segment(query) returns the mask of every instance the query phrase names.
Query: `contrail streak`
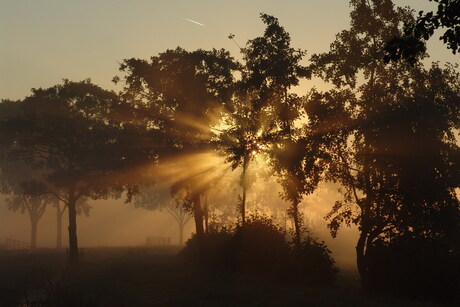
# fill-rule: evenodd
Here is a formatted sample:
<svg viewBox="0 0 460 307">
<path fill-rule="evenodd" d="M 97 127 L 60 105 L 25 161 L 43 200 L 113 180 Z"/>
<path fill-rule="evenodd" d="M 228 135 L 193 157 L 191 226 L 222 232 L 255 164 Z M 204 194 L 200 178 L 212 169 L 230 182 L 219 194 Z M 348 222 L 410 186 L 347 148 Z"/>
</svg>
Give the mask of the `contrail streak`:
<svg viewBox="0 0 460 307">
<path fill-rule="evenodd" d="M 186 18 L 181 18 L 185 20 L 193 23 L 204 27 L 205 25 L 199 22 Z"/>
</svg>

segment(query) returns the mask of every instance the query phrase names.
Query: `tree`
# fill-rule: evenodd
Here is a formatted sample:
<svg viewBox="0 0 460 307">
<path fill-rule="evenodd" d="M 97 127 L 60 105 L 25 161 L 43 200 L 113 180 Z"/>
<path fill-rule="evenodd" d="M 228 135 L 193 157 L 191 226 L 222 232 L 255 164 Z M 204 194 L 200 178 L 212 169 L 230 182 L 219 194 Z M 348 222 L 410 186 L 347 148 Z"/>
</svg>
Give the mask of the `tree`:
<svg viewBox="0 0 460 307">
<path fill-rule="evenodd" d="M 14 161 L 11 157 L 14 153 L 8 150 L 5 142 L 0 147 L 1 164 L 0 169 L 0 187 L 3 194 L 8 195 L 6 201 L 8 209 L 14 212 L 19 211 L 23 214 L 27 213 L 29 217 L 31 227 L 30 246 L 34 250 L 37 246 L 37 242 L 38 224 L 40 220 L 45 212 L 47 207 L 56 203 L 56 198 L 48 193 L 44 178 L 42 172 L 33 169 L 22 161 Z M 10 106 L 6 100 L 0 106 L 5 112 L 3 119 L 19 111 L 18 106 L 13 101 Z M 12 112 L 7 112 L 9 108 Z"/>
<path fill-rule="evenodd" d="M 343 220 L 346 224 L 357 223 L 360 231 L 360 236 L 356 247 L 357 253 L 357 263 L 363 286 L 367 285 L 367 271 L 365 263 L 365 255 L 366 247 L 370 246 L 374 238 L 380 233 L 381 229 L 374 229 L 377 223 L 371 220 L 371 214 L 381 208 L 380 200 L 375 199 L 377 195 L 382 195 L 375 189 L 386 183 L 375 181 L 381 178 L 378 174 L 373 162 L 371 154 L 374 150 L 369 142 L 373 132 L 372 117 L 373 109 L 382 106 L 377 96 L 380 79 L 388 73 L 382 59 L 380 47 L 388 38 L 398 33 L 398 24 L 405 14 L 402 10 L 395 10 L 391 1 L 369 1 L 356 0 L 351 2 L 353 9 L 351 13 L 351 28 L 338 34 L 329 52 L 311 56 L 311 67 L 314 73 L 340 88 L 357 89 L 356 97 L 361 93 L 361 99 L 354 98 L 348 101 L 339 100 L 344 104 L 343 110 L 350 112 L 349 118 L 358 118 L 363 123 L 354 130 L 350 127 L 353 142 L 351 148 L 341 147 L 335 149 L 335 162 L 340 166 L 330 169 L 335 172 L 346 189 L 344 194 L 345 202 L 337 202 L 329 217 L 338 212 L 343 212 L 333 218 L 330 225 L 333 236 Z M 363 73 L 365 82 L 357 86 L 358 71 Z M 348 204 L 357 204 L 358 210 L 354 212 L 354 207 Z M 322 104 L 326 105 L 332 101 L 325 100 Z M 349 109 L 344 108 L 348 105 Z"/>
<path fill-rule="evenodd" d="M 312 71 L 338 87 L 321 97 L 320 104 L 331 108 L 335 102 L 342 105 L 338 118 L 330 117 L 329 121 L 345 124 L 331 127 L 342 133 L 346 140 L 329 148 L 331 159 L 328 175 L 330 179 L 339 181 L 344 187 L 343 200 L 337 201 L 329 215 L 331 231 L 334 237 L 342 224 L 356 224 L 361 232 L 356 246 L 358 267 L 364 290 L 370 287 L 370 255 L 379 242 L 389 243 L 392 239 L 403 234 L 427 234 L 440 231 L 443 226 L 435 222 L 439 217 L 448 218 L 448 211 L 458 217 L 458 202 L 452 192 L 458 182 L 454 170 L 457 149 L 454 145 L 452 129 L 458 126 L 458 87 L 454 80 L 459 77 L 451 69 L 443 70 L 436 66 L 426 71 L 420 64 L 394 63 L 387 65 L 383 62 L 383 46 L 388 39 L 403 32 L 401 21 L 410 19 L 409 12 L 394 7 L 391 1 L 357 1 L 352 1 L 351 28 L 338 34 L 329 52 L 312 56 Z M 359 75 L 363 75 L 363 82 L 358 79 Z M 449 224 L 455 224 L 456 217 Z M 338 95 L 338 99 L 330 99 Z"/>
<path fill-rule="evenodd" d="M 250 40 L 242 51 L 244 62 L 242 69 L 242 78 L 238 85 L 234 101 L 228 111 L 227 124 L 229 128 L 220 136 L 222 149 L 234 169 L 241 166 L 242 170 L 241 181 L 243 193 L 240 203 L 243 226 L 245 222 L 246 200 L 246 193 L 251 181 L 247 177 L 248 165 L 259 155 L 270 156 L 272 168 L 277 174 L 284 189 L 284 198 L 291 202 L 292 206 L 289 212 L 295 223 L 297 243 L 300 247 L 301 219 L 298 206 L 305 191 L 303 181 L 305 177 L 301 165 L 302 161 L 293 162 L 296 157 L 306 157 L 301 153 L 308 149 L 304 141 L 300 140 L 299 131 L 295 127 L 294 123 L 301 118 L 300 108 L 302 104 L 302 99 L 289 91 L 292 87 L 298 85 L 300 78 L 307 76 L 306 70 L 300 63 L 305 52 L 291 47 L 289 34 L 279 23 L 278 18 L 262 13 L 261 18 L 266 25 L 264 35 Z M 288 163 L 298 163 L 291 168 Z M 292 155 L 288 156 L 288 150 Z"/>
<path fill-rule="evenodd" d="M 171 202 L 165 208 L 166 211 L 173 217 L 177 224 L 179 229 L 179 245 L 181 248 L 184 244 L 184 228 L 185 226 L 189 221 L 191 217 L 189 213 L 184 207 L 180 199 L 176 198 L 175 198 L 174 202 L 175 203 Z M 207 226 L 206 229 L 207 231 Z"/>
<path fill-rule="evenodd" d="M 16 186 L 13 190 L 14 191 L 12 197 L 6 199 L 8 207 L 8 209 L 14 212 L 19 210 L 23 214 L 27 212 L 28 213 L 31 227 L 30 238 L 30 245 L 31 249 L 35 249 L 37 246 L 37 241 L 38 223 L 45 212 L 47 206 L 57 201 L 54 196 L 44 193 L 44 185 L 34 181 L 29 181 L 27 182 L 22 182 L 20 186 Z"/>
<path fill-rule="evenodd" d="M 67 210 L 67 205 L 58 199 L 52 204 L 56 209 L 56 249 L 62 249 L 62 225 L 63 221 L 62 220 Z M 87 197 L 81 197 L 77 202 L 76 207 L 77 215 L 85 214 L 85 216 L 89 216 L 91 207 L 87 202 Z M 47 191 L 54 191 L 51 193 L 57 193 L 62 198 L 66 196 L 61 194 L 58 189 L 51 189 Z M 49 193 L 51 192 L 46 192 Z"/>
<path fill-rule="evenodd" d="M 407 20 L 405 26 L 404 33 L 390 39 L 385 45 L 385 61 L 396 61 L 401 59 L 405 59 L 411 63 L 415 63 L 420 55 L 424 54 L 426 50 L 426 41 L 433 35 L 435 30 L 439 28 L 446 29 L 439 39 L 443 41 L 454 55 L 460 50 L 460 0 L 434 0 L 438 5 L 436 13 L 432 11 L 427 13 L 420 11 L 417 20 Z"/>
<path fill-rule="evenodd" d="M 135 197 L 135 206 L 141 208 L 152 210 L 164 210 L 173 217 L 178 226 L 179 234 L 179 246 L 183 247 L 183 238 L 184 228 L 191 218 L 190 212 L 192 211 L 193 207 L 191 200 L 190 194 L 182 190 L 169 193 L 157 185 L 156 187 L 141 186 L 138 193 Z"/>
<path fill-rule="evenodd" d="M 122 125 L 114 118 L 120 105 L 117 95 L 92 84 L 89 80 L 74 82 L 64 80 L 63 84 L 46 89 L 32 89 L 33 94 L 22 101 L 15 102 L 18 112 L 3 119 L 0 131 L 6 138 L 11 161 L 19 160 L 44 173 L 45 180 L 59 189 L 60 193 L 49 191 L 67 206 L 69 218 L 69 263 L 74 264 L 79 262 L 76 218 L 78 201 L 85 197 L 96 199 L 111 196 L 119 196 L 124 187 L 129 187 L 133 179 L 134 163 L 144 163 L 145 159 L 141 159 L 145 152 L 135 142 L 139 140 L 128 124 Z"/>
<path fill-rule="evenodd" d="M 138 119 L 145 124 L 147 133 L 157 133 L 156 143 L 159 150 L 158 157 L 163 165 L 168 165 L 172 168 L 179 167 L 186 175 L 181 175 L 179 180 L 172 183 L 178 189 L 185 189 L 190 190 L 197 236 L 202 236 L 204 232 L 203 219 L 204 214 L 201 201 L 201 196 L 207 189 L 207 175 L 214 167 L 204 167 L 196 164 L 196 157 L 203 153 L 210 152 L 211 129 L 218 121 L 222 108 L 229 100 L 232 95 L 233 87 L 233 72 L 238 66 L 226 50 L 215 50 L 209 51 L 199 50 L 191 52 L 179 48 L 155 55 L 148 61 L 133 58 L 125 60 L 119 69 L 126 73 L 125 80 L 126 85 L 122 95 L 123 99 L 136 107 Z"/>
</svg>

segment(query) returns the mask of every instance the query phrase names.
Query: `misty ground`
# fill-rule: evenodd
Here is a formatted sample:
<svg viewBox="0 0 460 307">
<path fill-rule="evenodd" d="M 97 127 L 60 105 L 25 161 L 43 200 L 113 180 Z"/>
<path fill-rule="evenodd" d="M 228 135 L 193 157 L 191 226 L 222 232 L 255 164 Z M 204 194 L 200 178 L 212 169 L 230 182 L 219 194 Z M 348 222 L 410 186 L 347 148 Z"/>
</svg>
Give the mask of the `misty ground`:
<svg viewBox="0 0 460 307">
<path fill-rule="evenodd" d="M 178 247 L 163 248 L 123 247 L 125 248 L 84 248 L 83 262 L 78 268 L 72 271 L 65 270 L 65 252 L 52 250 L 24 251 L 0 251 L 0 306 L 19 306 L 20 302 L 31 302 L 38 299 L 58 301 L 58 304 L 30 305 L 27 306 L 261 306 L 439 306 L 439 305 L 390 297 L 367 297 L 360 293 L 358 276 L 355 271 L 341 269 L 336 288 L 318 288 L 284 284 L 272 278 L 248 276 L 226 272 L 209 271 L 196 266 L 187 264 L 178 257 Z"/>
</svg>

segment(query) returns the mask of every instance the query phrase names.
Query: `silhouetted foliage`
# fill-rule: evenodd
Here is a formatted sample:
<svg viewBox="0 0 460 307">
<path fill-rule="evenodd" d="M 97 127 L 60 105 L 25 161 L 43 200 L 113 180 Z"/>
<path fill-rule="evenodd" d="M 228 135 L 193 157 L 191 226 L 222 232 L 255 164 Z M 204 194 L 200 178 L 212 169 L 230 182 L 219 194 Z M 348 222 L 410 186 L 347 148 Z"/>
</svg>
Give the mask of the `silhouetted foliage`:
<svg viewBox="0 0 460 307">
<path fill-rule="evenodd" d="M 269 274 L 278 273 L 283 269 L 284 263 L 289 256 L 289 246 L 286 240 L 284 232 L 281 228 L 273 224 L 272 220 L 267 217 L 255 215 L 250 215 L 244 225 L 237 226 L 231 242 L 232 264 L 235 270 L 246 272 L 262 274 Z"/>
<path fill-rule="evenodd" d="M 202 237 L 198 237 L 197 234 L 193 234 L 191 238 L 187 241 L 184 248 L 181 252 L 181 256 L 187 261 L 207 267 L 216 268 L 228 268 L 230 264 L 232 255 L 231 251 L 229 248 L 230 242 L 232 238 L 232 230 L 225 227 L 220 227 L 217 225 L 213 225 Z"/>
<path fill-rule="evenodd" d="M 319 242 L 306 233 L 303 237 L 301 249 L 296 248 L 287 240 L 285 231 L 278 226 L 268 217 L 257 215 L 250 215 L 244 225 L 236 225 L 234 229 L 219 227 L 212 228 L 204 236 L 202 242 L 194 235 L 187 243 L 181 254 L 185 260 L 216 269 L 227 270 L 238 273 L 270 277 L 283 282 L 319 286 L 333 286 L 338 271 L 335 267 L 329 251 L 323 242 Z"/>
<path fill-rule="evenodd" d="M 208 150 L 211 136 L 211 127 L 217 123 L 222 109 L 232 96 L 233 88 L 233 77 L 232 72 L 238 67 L 228 52 L 222 49 L 209 51 L 201 50 L 190 52 L 177 48 L 154 56 L 148 61 L 137 59 L 126 59 L 121 65 L 120 70 L 126 73 L 125 81 L 126 85 L 122 95 L 123 99 L 136 107 L 135 119 L 144 123 L 147 132 L 157 136 L 155 142 L 161 162 L 181 163 L 185 165 L 184 172 L 191 172 L 186 176 L 182 176 L 183 180 L 176 180 L 172 188 L 176 190 L 185 189 L 191 193 L 197 235 L 201 236 L 204 232 L 203 221 L 203 210 L 200 197 L 207 187 L 197 184 L 202 174 L 193 173 L 194 168 L 192 155 Z"/>
<path fill-rule="evenodd" d="M 5 147 L 9 150 L 8 162 L 21 161 L 42 172 L 45 179 L 49 184 L 58 188 L 59 193 L 51 188 L 46 192 L 54 195 L 68 206 L 69 220 L 69 259 L 71 263 L 79 262 L 76 226 L 77 203 L 81 198 L 90 197 L 94 199 L 120 195 L 121 191 L 136 181 L 138 176 L 133 176 L 138 163 L 142 164 L 150 155 L 135 143 L 138 138 L 128 124 L 122 126 L 115 117 L 120 105 L 117 95 L 92 84 L 89 80 L 74 83 L 65 79 L 63 84 L 46 89 L 33 89 L 33 94 L 22 101 L 16 102 L 17 111 L 2 120 L 0 132 L 8 141 Z"/>
<path fill-rule="evenodd" d="M 446 30 L 439 38 L 455 55 L 460 49 L 460 0 L 429 0 L 438 3 L 437 12 L 426 12 L 420 11 L 416 20 L 406 20 L 403 34 L 396 36 L 388 41 L 385 46 L 385 54 L 384 58 L 386 62 L 404 59 L 413 64 L 416 63 L 418 57 L 424 54 L 426 50 L 426 42 L 434 33 L 434 31 L 441 28 Z"/>
<path fill-rule="evenodd" d="M 334 285 L 338 271 L 334 260 L 331 256 L 331 252 L 323 241 L 319 241 L 307 233 L 302 236 L 301 245 L 300 249 L 297 248 L 291 252 L 286 278 L 291 282 L 297 284 L 304 284 L 312 286 L 329 286 Z"/>
<path fill-rule="evenodd" d="M 337 95 L 336 89 L 321 97 L 320 106 L 335 103 L 330 98 L 333 94 L 342 105 L 343 114 L 329 114 L 344 124 L 335 127 L 347 140 L 328 148 L 331 159 L 327 174 L 331 180 L 338 180 L 343 186 L 343 200 L 337 202 L 327 217 L 330 221 L 329 226 L 334 236 L 342 225 L 357 224 L 360 232 L 356 248 L 358 268 L 364 289 L 372 288 L 374 278 L 370 269 L 370 258 L 374 245 L 381 241 L 389 242 L 401 235 L 401 239 L 417 235 L 427 239 L 445 238 L 454 243 L 454 233 L 458 233 L 460 208 L 454 191 L 458 184 L 458 149 L 453 132 L 459 125 L 459 93 L 458 74 L 450 65 L 443 69 L 436 64 L 427 70 L 419 64 L 410 66 L 406 63 L 394 63 L 387 65 L 381 60 L 382 49 L 389 36 L 401 31 L 401 21 L 411 17 L 406 10 L 395 9 L 390 1 L 353 1 L 351 29 L 340 33 L 328 53 L 312 56 L 312 67 L 314 73 L 336 85 L 341 93 Z M 359 74 L 363 76 L 362 81 L 358 79 Z"/>
<path fill-rule="evenodd" d="M 299 80 L 308 75 L 306 69 L 300 64 L 305 52 L 299 49 L 292 48 L 290 35 L 279 23 L 278 19 L 262 12 L 261 17 L 266 26 L 263 36 L 252 39 L 247 42 L 246 47 L 241 49 L 243 56 L 242 77 L 237 86 L 236 95 L 226 118 L 226 125 L 230 127 L 219 135 L 221 150 L 227 155 L 227 159 L 234 169 L 241 166 L 242 170 L 241 181 L 243 192 L 240 203 L 243 227 L 245 223 L 246 194 L 251 182 L 247 177 L 247 173 L 250 163 L 259 155 L 270 158 L 269 164 L 283 188 L 283 198 L 292 204 L 288 214 L 294 219 L 297 246 L 300 247 L 301 220 L 301 214 L 298 207 L 302 199 L 303 194 L 312 192 L 318 181 L 313 178 L 314 166 L 304 160 L 315 161 L 316 157 L 313 153 L 314 149 L 308 143 L 303 134 L 295 125 L 295 121 L 301 119 L 302 99 L 295 94 L 291 92 L 291 88 L 299 84 Z"/>
</svg>

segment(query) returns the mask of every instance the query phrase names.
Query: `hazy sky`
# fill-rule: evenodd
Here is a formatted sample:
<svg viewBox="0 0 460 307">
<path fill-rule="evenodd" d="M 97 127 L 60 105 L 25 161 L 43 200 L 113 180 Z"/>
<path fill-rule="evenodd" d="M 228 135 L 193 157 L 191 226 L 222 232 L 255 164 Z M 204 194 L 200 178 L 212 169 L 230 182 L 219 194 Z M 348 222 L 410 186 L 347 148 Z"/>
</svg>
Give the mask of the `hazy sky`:
<svg viewBox="0 0 460 307">
<path fill-rule="evenodd" d="M 263 12 L 274 15 L 291 35 L 294 47 L 308 50 L 306 60 L 312 53 L 326 51 L 335 34 L 349 25 L 349 7 L 348 0 L 283 0 L 220 1 L 216 0 L 96 0 L 0 0 L 0 98 L 20 99 L 30 94 L 31 87 L 47 87 L 60 83 L 64 77 L 76 81 L 89 78 L 104 88 L 115 88 L 110 79 L 118 73 L 118 65 L 123 59 L 133 57 L 147 58 L 169 48 L 180 46 L 188 50 L 218 48 L 228 49 L 234 56 L 238 57 L 238 47 L 226 37 L 231 33 L 236 35 L 235 39 L 242 47 L 248 39 L 261 35 L 264 28 L 258 13 Z M 434 60 L 458 62 L 458 55 L 454 56 L 433 37 L 429 50 Z M 430 8 L 434 5 L 427 0 L 397 0 L 398 5 L 409 5 L 417 10 Z M 201 26 L 188 21 L 183 18 L 195 20 L 206 26 Z"/>
</svg>

